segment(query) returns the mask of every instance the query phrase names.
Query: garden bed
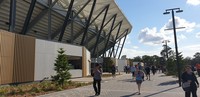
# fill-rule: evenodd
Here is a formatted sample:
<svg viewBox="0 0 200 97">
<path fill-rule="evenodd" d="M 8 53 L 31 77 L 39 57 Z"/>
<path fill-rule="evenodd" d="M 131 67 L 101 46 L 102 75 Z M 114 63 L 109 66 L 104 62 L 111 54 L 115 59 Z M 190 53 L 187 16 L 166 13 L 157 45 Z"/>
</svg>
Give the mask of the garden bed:
<svg viewBox="0 0 200 97">
<path fill-rule="evenodd" d="M 92 84 L 90 83 L 82 83 L 69 81 L 64 83 L 65 84 L 61 87 L 62 86 L 58 86 L 54 83 L 50 81 L 46 81 L 39 83 L 40 82 L 35 83 L 37 82 L 26 84 L 22 84 L 15 86 L 11 85 L 13 86 L 2 86 L 0 89 L 0 97 L 34 97 L 40 95 L 42 95 L 58 91 L 69 89 L 75 88 L 88 85 Z"/>
</svg>

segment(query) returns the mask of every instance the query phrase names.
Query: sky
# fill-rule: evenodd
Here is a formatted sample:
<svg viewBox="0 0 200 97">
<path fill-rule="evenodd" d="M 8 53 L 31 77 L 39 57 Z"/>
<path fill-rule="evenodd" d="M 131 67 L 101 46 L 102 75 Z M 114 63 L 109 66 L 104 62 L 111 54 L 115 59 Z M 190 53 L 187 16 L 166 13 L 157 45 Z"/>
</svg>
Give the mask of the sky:
<svg viewBox="0 0 200 97">
<path fill-rule="evenodd" d="M 172 21 L 172 14 L 163 15 L 163 14 L 167 9 L 178 8 L 179 8 L 184 11 L 180 13 L 174 13 L 175 17 L 176 28 L 182 27 L 186 27 L 185 28 L 179 29 L 176 30 L 177 44 L 178 48 L 178 52 L 182 52 L 183 57 L 189 57 L 193 58 L 193 56 L 196 52 L 200 52 L 200 0 L 115 0 L 116 3 L 133 27 L 130 33 L 127 37 L 122 51 L 121 56 L 125 54 L 127 58 L 133 58 L 137 56 L 150 55 L 148 56 L 156 55 L 160 56 L 160 52 L 163 48 L 164 43 L 161 43 L 165 40 L 171 41 L 167 43 L 169 47 L 170 47 L 175 51 L 174 33 L 173 30 L 165 30 L 168 29 L 173 28 Z"/>
</svg>

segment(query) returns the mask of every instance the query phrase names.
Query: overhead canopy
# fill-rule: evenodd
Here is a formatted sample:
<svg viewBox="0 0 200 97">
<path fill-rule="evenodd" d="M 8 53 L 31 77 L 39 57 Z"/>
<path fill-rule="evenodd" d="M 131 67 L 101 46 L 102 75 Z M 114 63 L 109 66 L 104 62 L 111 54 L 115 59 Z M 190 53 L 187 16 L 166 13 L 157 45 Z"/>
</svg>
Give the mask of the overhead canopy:
<svg viewBox="0 0 200 97">
<path fill-rule="evenodd" d="M 13 32 L 33 36 L 38 38 L 47 40 L 56 41 L 78 45 L 82 45 L 86 47 L 89 51 L 93 53 L 93 56 L 99 56 L 104 53 L 108 50 L 112 48 L 118 41 L 129 33 L 131 32 L 132 26 L 116 4 L 114 0 L 53 0 L 50 2 L 52 0 L 16 0 L 16 16 L 14 28 Z M 10 14 L 10 6 L 11 0 L 0 0 L 0 29 L 9 30 L 9 27 L 11 24 L 9 20 Z M 30 10 L 30 6 L 33 5 L 34 1 L 36 1 L 31 15 L 29 14 Z M 63 34 L 64 35 L 60 34 L 65 27 Z M 70 3 L 72 6 L 70 11 Z M 63 24 L 65 20 L 66 25 Z M 109 35 L 110 31 L 111 33 L 110 38 Z M 67 14 L 70 16 L 67 18 Z M 89 18 L 91 14 L 91 20 Z M 28 16 L 30 19 L 28 22 Z M 100 36 L 97 34 L 101 33 Z M 92 12 L 93 5 L 94 8 Z M 27 22 L 27 25 L 24 24 Z M 106 17 L 104 17 L 106 13 Z"/>
</svg>

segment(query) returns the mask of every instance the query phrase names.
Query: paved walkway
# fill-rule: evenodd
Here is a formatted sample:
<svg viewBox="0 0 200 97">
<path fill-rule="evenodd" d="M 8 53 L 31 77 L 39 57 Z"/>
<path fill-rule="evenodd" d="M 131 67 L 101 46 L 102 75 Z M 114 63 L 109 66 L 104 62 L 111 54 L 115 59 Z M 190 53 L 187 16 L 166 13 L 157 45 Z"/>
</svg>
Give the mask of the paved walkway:
<svg viewBox="0 0 200 97">
<path fill-rule="evenodd" d="M 181 87 L 178 87 L 177 78 L 174 78 L 170 76 L 164 76 L 166 75 L 159 73 L 161 74 L 151 75 L 151 79 L 150 81 L 146 80 L 142 83 L 141 94 L 142 95 L 138 95 L 137 90 L 136 82 L 131 79 L 131 74 L 123 74 L 114 78 L 103 78 L 102 85 L 101 95 L 98 96 L 101 97 L 184 97 L 184 92 Z M 94 91 L 92 85 L 88 85 L 90 86 L 86 86 L 78 88 L 52 93 L 46 95 L 38 96 L 41 97 L 94 97 Z M 92 81 L 92 78 L 80 78 L 76 79 L 72 79 L 72 80 L 77 81 Z M 198 88 L 197 94 L 198 92 L 198 96 L 200 96 L 200 91 Z M 199 83 L 200 82 L 200 78 L 198 78 Z"/>
</svg>

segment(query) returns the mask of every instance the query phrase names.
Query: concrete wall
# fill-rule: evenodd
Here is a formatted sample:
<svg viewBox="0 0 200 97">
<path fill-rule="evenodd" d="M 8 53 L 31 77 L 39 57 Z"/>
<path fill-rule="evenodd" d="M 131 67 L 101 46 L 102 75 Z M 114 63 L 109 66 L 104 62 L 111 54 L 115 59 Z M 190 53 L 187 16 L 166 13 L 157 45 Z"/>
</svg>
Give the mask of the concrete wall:
<svg viewBox="0 0 200 97">
<path fill-rule="evenodd" d="M 33 37 L 13 33 L 2 30 L 0 30 L 0 84 L 18 83 L 25 82 L 38 81 L 43 79 L 47 77 L 49 78 L 56 73 L 54 70 L 54 64 L 58 54 L 57 50 L 59 50 L 59 48 L 63 48 L 66 51 L 65 54 L 71 56 L 78 57 L 82 57 L 82 64 L 81 62 L 79 63 L 83 65 L 82 69 L 74 69 L 69 71 L 72 75 L 72 77 L 81 77 L 86 76 L 90 74 L 90 66 L 91 60 L 90 53 L 85 47 L 72 45 L 49 41 L 44 40 L 36 39 Z"/>
<path fill-rule="evenodd" d="M 36 48 L 35 69 L 35 74 L 34 81 L 41 80 L 46 77 L 51 78 L 52 75 L 55 75 L 54 66 L 55 60 L 57 56 L 58 52 L 56 51 L 60 49 L 58 48 L 63 48 L 65 50 L 65 54 L 73 56 L 82 56 L 82 47 L 78 46 L 71 45 L 69 44 L 65 44 L 54 42 L 44 40 L 36 39 Z M 82 76 L 82 72 L 79 70 L 71 70 L 72 77 L 80 77 Z M 75 72 L 76 71 L 78 72 Z"/>
<path fill-rule="evenodd" d="M 127 60 L 118 59 L 118 71 L 123 72 L 124 70 L 124 66 L 128 65 L 127 64 Z"/>
<path fill-rule="evenodd" d="M 78 77 L 82 77 L 82 69 L 72 69 L 68 71 L 70 72 L 72 76 L 70 77 L 74 78 Z"/>
<path fill-rule="evenodd" d="M 53 71 L 55 60 L 55 59 L 57 56 L 55 44 L 54 42 L 51 42 L 43 40 L 36 39 L 36 47 L 35 51 L 36 49 L 35 54 L 36 58 L 35 59 L 35 71 L 34 80 L 36 81 L 41 80 L 46 77 L 52 78 L 51 77 L 51 75 L 54 75 L 55 73 L 54 69 Z"/>
<path fill-rule="evenodd" d="M 90 53 L 86 48 L 86 76 L 90 75 L 91 73 L 90 74 L 91 68 L 91 57 Z"/>
</svg>

